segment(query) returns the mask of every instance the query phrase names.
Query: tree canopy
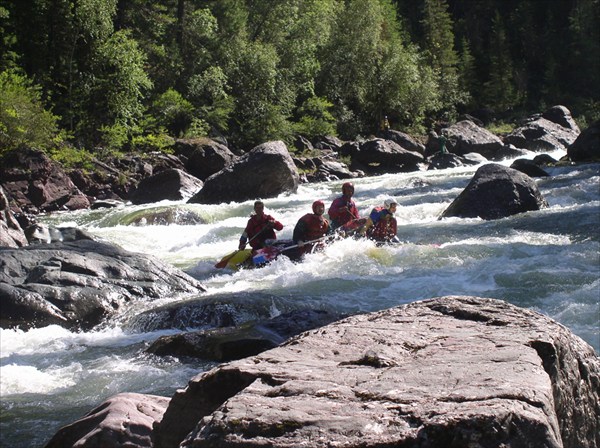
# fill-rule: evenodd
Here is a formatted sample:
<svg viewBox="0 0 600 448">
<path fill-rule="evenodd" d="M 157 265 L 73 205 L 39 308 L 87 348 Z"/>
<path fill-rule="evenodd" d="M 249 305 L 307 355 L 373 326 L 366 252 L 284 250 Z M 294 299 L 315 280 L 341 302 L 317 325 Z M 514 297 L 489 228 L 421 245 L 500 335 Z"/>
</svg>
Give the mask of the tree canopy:
<svg viewBox="0 0 600 448">
<path fill-rule="evenodd" d="M 395 129 L 423 133 L 431 120 L 453 120 L 461 113 L 487 109 L 501 118 L 558 104 L 568 106 L 583 125 L 600 118 L 600 0 L 484 0 L 473 2 L 454 0 L 195 0 L 0 0 L 0 143 L 6 148 L 23 143 L 46 147 L 64 139 L 81 148 L 133 149 L 160 136 L 171 138 L 208 136 L 224 138 L 242 151 L 271 138 L 291 141 L 298 133 L 310 138 L 329 133 L 348 139 L 376 132 L 384 115 Z"/>
</svg>

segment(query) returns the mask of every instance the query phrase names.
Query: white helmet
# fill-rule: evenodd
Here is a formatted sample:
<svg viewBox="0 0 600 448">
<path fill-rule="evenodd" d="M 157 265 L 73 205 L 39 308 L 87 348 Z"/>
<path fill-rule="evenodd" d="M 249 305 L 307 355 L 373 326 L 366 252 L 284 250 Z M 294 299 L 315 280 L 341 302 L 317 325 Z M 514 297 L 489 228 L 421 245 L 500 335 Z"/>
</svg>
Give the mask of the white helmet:
<svg viewBox="0 0 600 448">
<path fill-rule="evenodd" d="M 388 209 L 392 206 L 390 205 L 396 204 L 397 206 L 398 202 L 393 198 L 388 198 L 384 201 L 384 205 L 386 209 Z"/>
</svg>

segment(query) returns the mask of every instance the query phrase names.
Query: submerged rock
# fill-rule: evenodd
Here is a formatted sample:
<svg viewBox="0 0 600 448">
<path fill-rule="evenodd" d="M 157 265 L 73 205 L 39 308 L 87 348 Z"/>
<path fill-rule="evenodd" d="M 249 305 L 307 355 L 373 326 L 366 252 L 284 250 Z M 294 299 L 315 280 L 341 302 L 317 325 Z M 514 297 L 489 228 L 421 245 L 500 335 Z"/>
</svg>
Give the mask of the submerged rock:
<svg viewBox="0 0 600 448">
<path fill-rule="evenodd" d="M 254 355 L 275 347 L 291 337 L 305 331 L 325 325 L 339 319 L 339 315 L 322 310 L 314 310 L 307 309 L 289 312 L 270 319 L 250 322 L 237 326 L 183 333 L 175 335 L 160 337 L 146 350 L 150 353 L 161 356 L 180 356 L 201 358 L 219 361 L 228 361 Z"/>
<path fill-rule="evenodd" d="M 352 317 L 306 333 L 260 355 L 222 365 L 191 380 L 187 387 L 174 395 L 160 423 L 156 424 L 152 439 L 155 447 L 252 447 L 333 446 L 356 447 L 396 446 L 427 448 L 450 446 L 532 446 L 564 448 L 597 447 L 600 443 L 599 401 L 600 381 L 600 360 L 591 347 L 564 327 L 545 316 L 497 300 L 468 297 L 446 297 L 423 301 L 375 313 Z"/>
</svg>

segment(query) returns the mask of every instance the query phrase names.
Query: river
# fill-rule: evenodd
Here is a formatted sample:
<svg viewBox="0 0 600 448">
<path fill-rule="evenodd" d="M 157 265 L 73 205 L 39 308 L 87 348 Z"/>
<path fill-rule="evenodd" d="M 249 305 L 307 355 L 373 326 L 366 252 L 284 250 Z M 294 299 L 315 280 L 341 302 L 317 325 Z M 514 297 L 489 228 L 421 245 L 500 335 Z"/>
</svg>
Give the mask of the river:
<svg viewBox="0 0 600 448">
<path fill-rule="evenodd" d="M 355 180 L 355 199 L 363 216 L 389 196 L 398 199 L 398 237 L 405 243 L 395 247 L 377 247 L 369 241 L 344 240 L 333 243 L 323 252 L 309 255 L 303 263 L 295 264 L 283 257 L 261 269 L 235 272 L 215 269 L 214 263 L 237 248 L 237 241 L 252 210 L 253 201 L 207 205 L 166 202 L 110 209 L 53 214 L 40 219 L 56 226 L 75 226 L 132 251 L 153 255 L 201 280 L 208 290 L 199 296 L 208 300 L 223 297 L 248 304 L 247 319 L 309 307 L 349 313 L 374 311 L 418 300 L 447 295 L 470 295 L 500 299 L 550 316 L 573 331 L 600 352 L 600 163 L 546 169 L 552 176 L 535 181 L 551 207 L 494 221 L 437 218 L 470 181 L 477 167 L 386 175 Z M 79 418 L 111 395 L 126 391 L 170 396 L 194 375 L 215 365 L 205 361 L 184 362 L 172 357 L 160 358 L 145 354 L 144 349 L 161 335 L 177 333 L 181 329 L 156 329 L 136 324 L 135 316 L 178 299 L 168 298 L 138 305 L 93 332 L 74 332 L 55 326 L 26 331 L 0 329 L 0 447 L 41 447 L 60 427 Z M 301 185 L 296 193 L 265 200 L 266 210 L 285 225 L 278 238 L 290 238 L 297 219 L 311 209 L 311 203 L 318 198 L 329 204 L 339 193 L 342 181 Z M 131 225 L 141 210 L 170 208 L 200 214 L 206 223 L 194 225 Z"/>
</svg>

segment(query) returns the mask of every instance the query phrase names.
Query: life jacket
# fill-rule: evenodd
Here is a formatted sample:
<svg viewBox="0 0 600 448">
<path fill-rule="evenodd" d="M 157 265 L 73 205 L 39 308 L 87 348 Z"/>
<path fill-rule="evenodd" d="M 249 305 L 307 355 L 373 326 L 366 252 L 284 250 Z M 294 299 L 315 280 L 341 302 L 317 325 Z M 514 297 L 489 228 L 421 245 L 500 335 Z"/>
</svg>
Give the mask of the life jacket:
<svg viewBox="0 0 600 448">
<path fill-rule="evenodd" d="M 325 235 L 329 229 L 329 222 L 324 218 L 313 213 L 308 213 L 300 219 L 299 223 L 301 227 L 301 234 L 297 234 L 294 231 L 294 240 L 299 241 L 297 240 L 308 241 L 315 240 Z"/>
<path fill-rule="evenodd" d="M 268 222 L 268 221 L 274 219 L 269 215 L 265 214 L 261 217 L 255 215 L 251 215 L 245 230 L 247 237 L 251 240 L 249 243 L 252 248 L 256 249 L 264 247 L 266 239 L 276 239 L 276 235 L 273 228 L 264 229 Z M 280 230 L 284 227 L 278 221 L 274 221 L 274 229 Z M 256 238 L 252 239 L 256 234 L 260 234 Z"/>
<path fill-rule="evenodd" d="M 332 221 L 332 226 L 335 228 L 343 226 L 352 220 L 359 219 L 359 213 L 355 203 L 352 199 L 346 199 L 345 196 L 341 196 L 333 201 L 328 211 L 328 214 Z"/>
<path fill-rule="evenodd" d="M 376 207 L 371 214 L 372 220 L 376 215 L 379 218 L 367 232 L 367 236 L 372 239 L 378 241 L 388 241 L 395 237 L 397 233 L 397 220 L 389 213 L 384 213 L 386 207 Z"/>
</svg>

